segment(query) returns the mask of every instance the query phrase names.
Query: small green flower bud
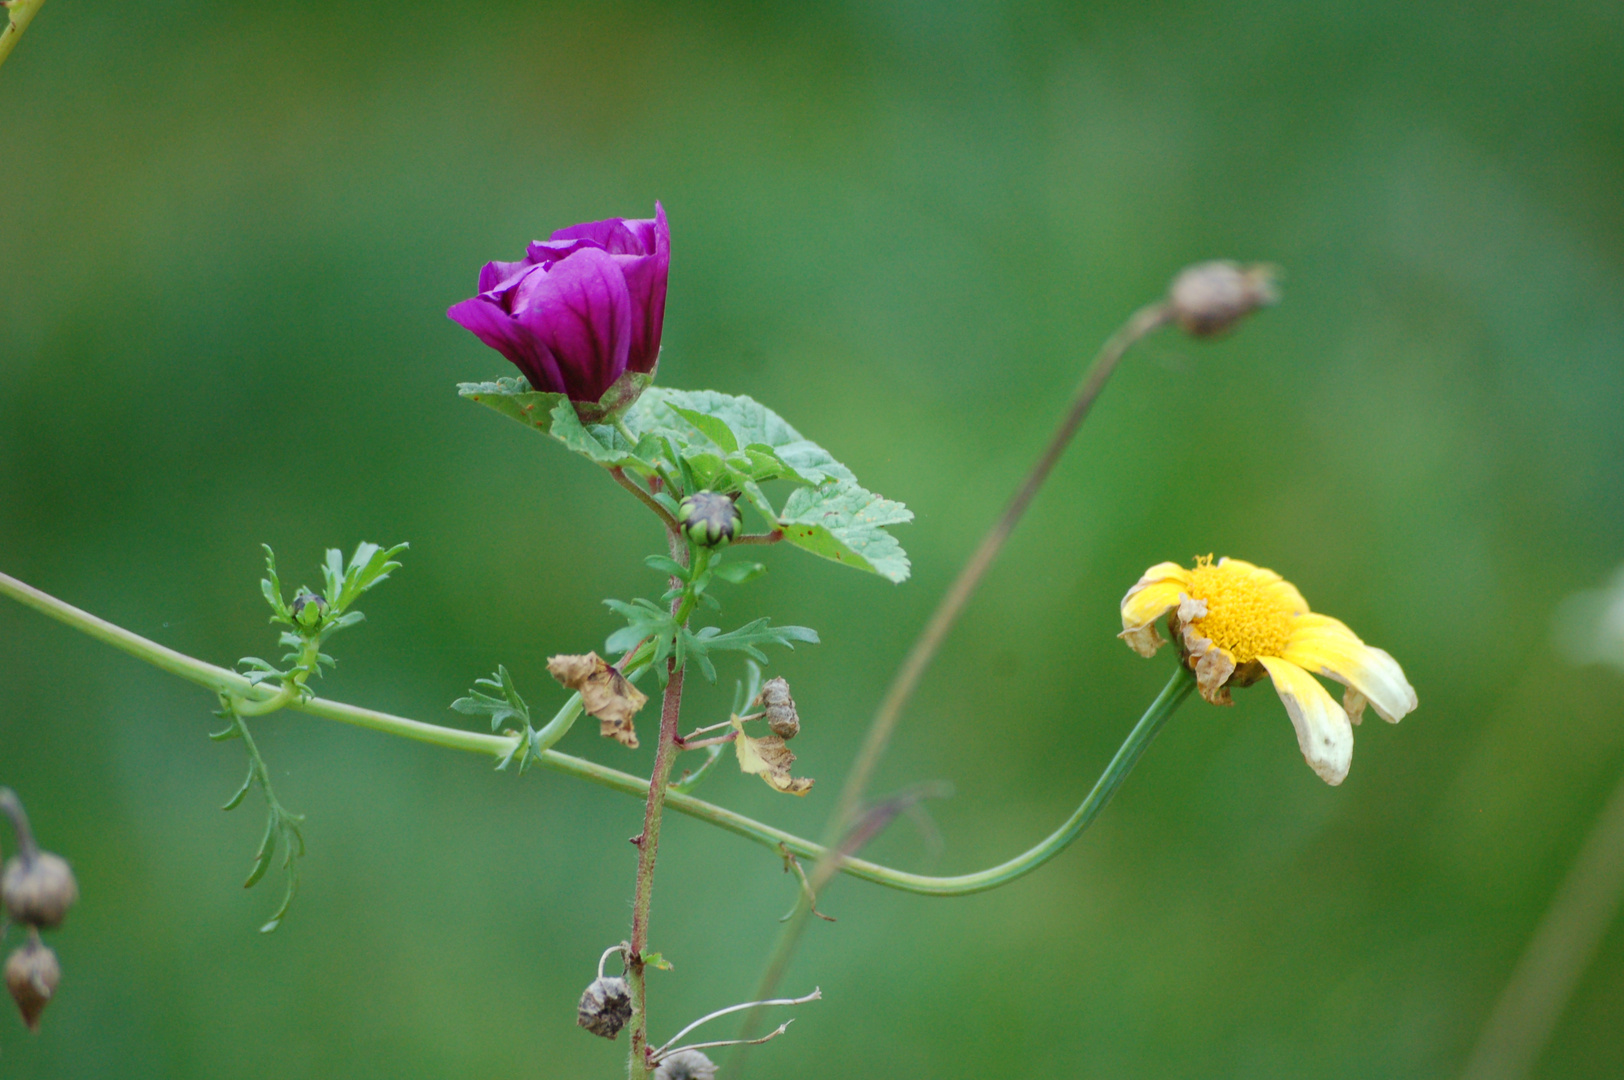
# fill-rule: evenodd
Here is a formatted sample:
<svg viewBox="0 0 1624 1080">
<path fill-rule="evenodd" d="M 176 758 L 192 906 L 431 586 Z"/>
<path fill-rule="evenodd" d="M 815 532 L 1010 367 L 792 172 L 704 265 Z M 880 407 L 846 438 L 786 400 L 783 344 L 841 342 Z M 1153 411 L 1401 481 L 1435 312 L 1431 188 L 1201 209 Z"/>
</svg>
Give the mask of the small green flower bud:
<svg viewBox="0 0 1624 1080">
<path fill-rule="evenodd" d="M 678 521 L 690 539 L 698 545 L 708 547 L 724 545 L 732 540 L 737 533 L 740 517 L 733 497 L 710 491 L 701 491 L 688 496 L 679 505 Z"/>
<path fill-rule="evenodd" d="M 8 990 L 16 1003 L 28 1028 L 32 1031 L 38 1032 L 40 1015 L 53 996 L 60 982 L 61 974 L 60 966 L 53 951 L 42 943 L 36 933 L 28 942 L 11 953 L 4 967 L 4 977 Z"/>
<path fill-rule="evenodd" d="M 690 1049 L 680 1051 L 661 1060 L 654 1073 L 654 1080 L 712 1080 L 716 1076 L 717 1066 L 702 1052 Z"/>
<path fill-rule="evenodd" d="M 10 917 L 19 923 L 49 929 L 58 926 L 78 897 L 76 881 L 67 862 L 57 855 L 47 852 L 37 852 L 32 855 L 19 855 L 9 860 L 0 879 L 0 896 Z"/>
<path fill-rule="evenodd" d="M 627 984 L 624 978 L 616 976 L 599 976 L 583 992 L 578 1009 L 578 1024 L 593 1034 L 613 1040 L 630 1019 L 632 1008 Z"/>
<path fill-rule="evenodd" d="M 290 609 L 294 622 L 300 627 L 307 630 L 314 629 L 320 625 L 327 611 L 327 603 L 321 596 L 307 592 L 301 592 L 293 599 Z"/>
</svg>

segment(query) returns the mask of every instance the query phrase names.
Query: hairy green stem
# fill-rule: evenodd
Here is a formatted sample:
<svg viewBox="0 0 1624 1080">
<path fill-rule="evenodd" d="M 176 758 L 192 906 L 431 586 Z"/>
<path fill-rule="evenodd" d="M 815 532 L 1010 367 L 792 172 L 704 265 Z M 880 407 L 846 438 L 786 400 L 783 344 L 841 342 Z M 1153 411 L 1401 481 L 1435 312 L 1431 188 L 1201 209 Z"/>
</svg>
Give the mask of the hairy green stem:
<svg viewBox="0 0 1624 1080">
<path fill-rule="evenodd" d="M 654 875 L 669 776 L 679 752 L 680 713 L 684 671 L 673 657 L 667 659 L 667 680 L 662 699 L 655 761 L 647 788 L 644 823 L 641 833 L 633 839 L 639 854 L 634 894 L 632 929 L 624 964 L 633 1010 L 628 1058 L 628 1080 L 645 1080 L 649 1074 L 647 1030 L 646 954 Z M 690 582 L 697 580 L 704 571 L 709 557 L 708 549 L 698 548 L 690 562 L 688 545 L 680 529 L 668 526 L 667 537 L 671 558 L 690 568 Z M 695 590 L 691 584 L 670 604 L 678 628 L 684 626 L 695 601 Z"/>
<path fill-rule="evenodd" d="M 927 895 L 961 895 L 991 889 L 1022 876 L 1057 854 L 1097 814 L 1149 739 L 1188 693 L 1193 680 L 1180 669 L 1169 687 L 1178 688 L 1180 679 L 1189 683 L 1181 689 L 1164 690 L 1148 710 L 1082 806 L 1062 828 L 1034 848 L 999 866 L 972 874 L 942 877 L 912 874 L 853 856 L 840 859 L 840 872 L 898 890 Z M 263 700 L 277 693 L 268 687 L 255 687 L 237 673 L 185 655 L 104 621 L 0 572 L 0 593 L 157 667 L 217 692 L 234 692 L 246 700 Z M 318 697 L 290 701 L 288 710 L 445 748 L 473 753 L 499 760 L 512 754 L 522 736 L 489 734 L 432 724 Z M 829 853 L 824 846 L 697 798 L 666 789 L 664 806 L 754 842 L 779 855 L 780 846 L 801 858 L 819 859 Z M 646 800 L 650 782 L 631 774 L 550 749 L 534 759 L 542 767 Z"/>
<path fill-rule="evenodd" d="M 10 0 L 3 5 L 8 9 L 9 18 L 6 27 L 0 31 L 0 65 L 4 62 L 42 4 L 45 0 Z"/>
<path fill-rule="evenodd" d="M 633 840 L 639 852 L 630 947 L 626 961 L 627 978 L 633 1005 L 632 1029 L 628 1066 L 629 1080 L 641 1080 L 648 1075 L 645 964 L 654 872 L 665 802 L 671 797 L 666 785 L 679 751 L 676 744 L 680 720 L 680 706 L 684 672 L 671 658 L 668 662 L 669 678 L 662 699 L 659 737 L 655 762 L 648 787 L 643 832 Z"/>
</svg>

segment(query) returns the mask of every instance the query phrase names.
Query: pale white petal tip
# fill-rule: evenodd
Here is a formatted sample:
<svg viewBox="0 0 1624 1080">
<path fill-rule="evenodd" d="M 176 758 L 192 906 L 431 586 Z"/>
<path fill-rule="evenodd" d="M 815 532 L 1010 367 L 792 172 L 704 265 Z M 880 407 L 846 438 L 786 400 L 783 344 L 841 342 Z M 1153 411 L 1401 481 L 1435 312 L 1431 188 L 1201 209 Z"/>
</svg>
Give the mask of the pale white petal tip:
<svg viewBox="0 0 1624 1080">
<path fill-rule="evenodd" d="M 1339 785 L 1347 776 L 1351 760 L 1353 737 L 1348 715 L 1312 675 L 1290 662 L 1270 657 L 1260 657 L 1268 671 L 1280 698 L 1287 710 L 1297 735 L 1301 752 L 1316 775 L 1332 786 Z"/>
</svg>

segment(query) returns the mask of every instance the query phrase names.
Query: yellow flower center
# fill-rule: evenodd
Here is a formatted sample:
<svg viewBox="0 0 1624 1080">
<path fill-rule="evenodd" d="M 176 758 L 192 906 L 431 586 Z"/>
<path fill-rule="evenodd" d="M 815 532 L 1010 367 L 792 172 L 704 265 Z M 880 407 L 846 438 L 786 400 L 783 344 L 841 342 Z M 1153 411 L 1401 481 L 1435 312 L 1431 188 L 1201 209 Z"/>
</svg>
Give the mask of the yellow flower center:
<svg viewBox="0 0 1624 1080">
<path fill-rule="evenodd" d="M 1190 622 L 1194 629 L 1230 654 L 1238 666 L 1261 656 L 1280 656 L 1291 639 L 1293 615 L 1286 600 L 1272 587 L 1274 579 L 1256 569 L 1238 566 L 1233 563 L 1214 564 L 1210 555 L 1198 558 L 1196 567 L 1190 572 L 1188 594 L 1191 598 L 1206 601 L 1207 614 Z"/>
</svg>

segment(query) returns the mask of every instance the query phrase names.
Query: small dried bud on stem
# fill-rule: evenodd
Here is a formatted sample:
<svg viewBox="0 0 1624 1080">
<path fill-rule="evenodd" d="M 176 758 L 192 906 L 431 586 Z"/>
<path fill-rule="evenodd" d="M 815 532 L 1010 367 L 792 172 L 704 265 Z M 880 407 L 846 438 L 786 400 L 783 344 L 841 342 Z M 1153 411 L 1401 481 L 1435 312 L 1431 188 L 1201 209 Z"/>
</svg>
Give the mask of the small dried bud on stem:
<svg viewBox="0 0 1624 1080">
<path fill-rule="evenodd" d="M 790 693 L 786 680 L 776 676 L 765 683 L 758 699 L 764 708 L 768 724 L 773 733 L 786 740 L 794 737 L 799 733 L 800 725 L 794 701 Z"/>
<path fill-rule="evenodd" d="M 17 839 L 19 853 L 6 863 L 0 877 L 0 900 L 11 919 L 28 926 L 50 929 L 59 925 L 78 897 L 76 881 L 67 862 L 57 855 L 39 849 L 32 834 L 26 813 L 19 798 L 9 788 L 0 788 L 0 811 L 10 818 Z"/>
<path fill-rule="evenodd" d="M 1279 298 L 1274 282 L 1275 268 L 1261 264 L 1245 266 L 1229 261 L 1211 261 L 1193 265 L 1180 272 L 1170 286 L 1167 302 L 1174 320 L 1181 329 L 1194 336 L 1212 336 L 1226 331 L 1246 315 L 1277 302 Z"/>
<path fill-rule="evenodd" d="M 600 959 L 597 978 L 583 992 L 578 1009 L 578 1024 L 593 1034 L 613 1040 L 631 1018 L 632 1008 L 628 985 L 623 976 L 604 976 L 603 967 L 608 957 L 618 952 L 624 956 L 625 944 L 608 949 Z"/>
<path fill-rule="evenodd" d="M 48 929 L 58 927 L 78 896 L 76 881 L 67 862 L 53 853 L 40 852 L 31 860 L 19 855 L 8 862 L 0 886 L 6 911 L 16 922 Z"/>
<path fill-rule="evenodd" d="M 33 931 L 25 944 L 11 953 L 4 966 L 4 977 L 8 990 L 19 1009 L 25 1023 L 31 1031 L 38 1032 L 40 1016 L 54 994 L 60 982 L 61 970 L 54 952 L 41 941 L 37 931 Z"/>
</svg>

